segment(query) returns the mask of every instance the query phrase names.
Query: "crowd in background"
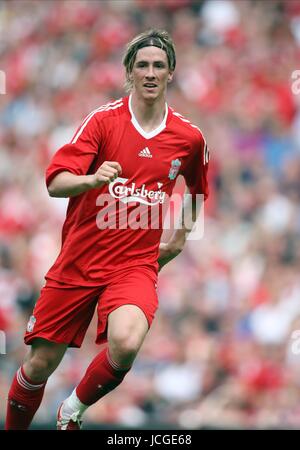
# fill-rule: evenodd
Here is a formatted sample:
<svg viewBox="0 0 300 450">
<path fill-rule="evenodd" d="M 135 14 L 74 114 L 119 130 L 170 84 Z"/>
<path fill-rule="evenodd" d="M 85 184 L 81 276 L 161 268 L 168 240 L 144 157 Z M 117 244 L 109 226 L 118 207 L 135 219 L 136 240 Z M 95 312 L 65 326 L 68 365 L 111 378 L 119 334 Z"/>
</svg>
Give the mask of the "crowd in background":
<svg viewBox="0 0 300 450">
<path fill-rule="evenodd" d="M 219 427 L 284 427 L 300 427 L 300 95 L 293 94 L 291 74 L 300 67 L 300 3 L 292 1 L 214 0 L 29 1 L 3 1 L 0 6 L 0 69 L 6 73 L 6 94 L 0 96 L 0 328 L 6 335 L 6 354 L 0 355 L 0 422 L 4 418 L 6 397 L 13 375 L 20 365 L 27 350 L 23 342 L 24 330 L 48 270 L 59 251 L 61 227 L 65 216 L 67 199 L 49 199 L 44 180 L 44 173 L 52 154 L 70 139 L 83 117 L 98 106 L 124 95 L 124 72 L 121 62 L 125 44 L 136 34 L 152 27 L 167 29 L 174 39 L 177 53 L 177 66 L 173 83 L 169 86 L 168 103 L 202 129 L 211 153 L 209 180 L 210 196 L 206 204 L 204 237 L 198 241 L 188 241 L 182 254 L 162 270 L 159 280 L 160 309 L 133 368 L 121 386 L 86 411 L 85 420 L 91 423 L 120 424 L 135 428 L 161 422 L 184 428 Z M 76 385 L 99 348 L 94 344 L 96 324 L 94 319 L 87 333 L 83 349 L 69 349 L 61 365 L 48 381 L 45 396 L 35 420 L 41 424 L 54 420 L 57 407 Z"/>
</svg>

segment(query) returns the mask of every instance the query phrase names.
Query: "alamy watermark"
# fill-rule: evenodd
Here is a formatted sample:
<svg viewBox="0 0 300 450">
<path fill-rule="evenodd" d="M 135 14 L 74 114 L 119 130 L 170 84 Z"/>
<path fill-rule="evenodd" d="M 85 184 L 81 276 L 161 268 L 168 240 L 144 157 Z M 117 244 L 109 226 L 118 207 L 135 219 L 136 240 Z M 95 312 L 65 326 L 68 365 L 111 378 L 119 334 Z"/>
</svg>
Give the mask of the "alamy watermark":
<svg viewBox="0 0 300 450">
<path fill-rule="evenodd" d="M 6 75 L 4 71 L 0 70 L 0 95 L 2 95 L 6 94 Z"/>
<path fill-rule="evenodd" d="M 291 350 L 294 355 L 299 355 L 300 353 L 300 330 L 294 330 L 292 333 L 291 338 L 293 341 L 291 345 Z"/>
<path fill-rule="evenodd" d="M 291 75 L 291 77 L 294 81 L 292 84 L 291 88 L 294 95 L 299 95 L 300 93 L 300 70 L 294 70 Z"/>
<path fill-rule="evenodd" d="M 6 335 L 4 331 L 2 330 L 0 330 L 0 355 L 2 354 L 6 354 Z"/>
<path fill-rule="evenodd" d="M 144 184 L 138 185 L 134 182 L 127 184 L 128 179 L 119 177 L 109 184 L 109 193 L 99 195 L 96 200 L 96 206 L 100 207 L 96 220 L 97 227 L 101 230 L 108 229 L 131 229 L 174 230 L 183 229 L 188 231 L 187 240 L 198 240 L 202 238 L 204 233 L 204 196 L 201 194 L 192 195 L 188 194 L 181 195 L 176 193 L 169 196 L 163 189 L 163 183 L 157 182 L 157 187 L 150 189 Z"/>
</svg>

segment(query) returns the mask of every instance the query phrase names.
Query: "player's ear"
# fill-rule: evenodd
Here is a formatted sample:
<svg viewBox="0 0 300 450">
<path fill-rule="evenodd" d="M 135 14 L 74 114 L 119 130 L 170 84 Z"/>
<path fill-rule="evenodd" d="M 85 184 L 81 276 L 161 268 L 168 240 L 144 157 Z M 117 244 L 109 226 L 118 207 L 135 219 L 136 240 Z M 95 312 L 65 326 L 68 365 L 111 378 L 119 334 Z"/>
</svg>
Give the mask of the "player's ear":
<svg viewBox="0 0 300 450">
<path fill-rule="evenodd" d="M 127 71 L 127 77 L 128 81 L 132 82 L 133 80 L 132 69 L 131 71 Z"/>
<path fill-rule="evenodd" d="M 168 78 L 167 82 L 170 83 L 171 82 L 173 78 L 173 73 L 175 72 L 169 72 L 168 77 Z"/>
</svg>

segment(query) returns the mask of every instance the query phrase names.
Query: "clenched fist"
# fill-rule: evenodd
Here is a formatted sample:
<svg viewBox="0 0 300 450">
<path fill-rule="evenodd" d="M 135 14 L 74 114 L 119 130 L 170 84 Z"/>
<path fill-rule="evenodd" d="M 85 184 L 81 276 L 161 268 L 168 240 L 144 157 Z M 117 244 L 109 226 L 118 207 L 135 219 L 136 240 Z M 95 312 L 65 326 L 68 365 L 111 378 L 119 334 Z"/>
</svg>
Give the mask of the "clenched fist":
<svg viewBox="0 0 300 450">
<path fill-rule="evenodd" d="M 94 178 L 93 183 L 93 187 L 100 187 L 113 181 L 121 174 L 122 170 L 122 169 L 119 163 L 115 161 L 104 161 L 93 176 Z"/>
</svg>

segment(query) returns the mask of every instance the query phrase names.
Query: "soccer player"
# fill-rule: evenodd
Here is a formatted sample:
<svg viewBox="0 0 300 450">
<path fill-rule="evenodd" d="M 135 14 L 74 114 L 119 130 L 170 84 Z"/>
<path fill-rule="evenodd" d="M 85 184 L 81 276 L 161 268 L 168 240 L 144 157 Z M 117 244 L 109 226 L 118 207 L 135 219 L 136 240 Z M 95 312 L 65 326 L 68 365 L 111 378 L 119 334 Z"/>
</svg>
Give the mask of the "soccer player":
<svg viewBox="0 0 300 450">
<path fill-rule="evenodd" d="M 194 199 L 198 193 L 208 198 L 207 180 L 208 154 L 206 143 L 199 129 L 169 107 L 166 103 L 167 84 L 172 81 L 176 60 L 173 42 L 166 31 L 151 30 L 137 36 L 128 44 L 123 61 L 126 71 L 126 82 L 130 95 L 97 108 L 84 119 L 71 141 L 56 152 L 46 172 L 46 183 L 51 197 L 70 197 L 66 218 L 62 231 L 62 247 L 57 259 L 46 275 L 46 282 L 27 325 L 25 343 L 32 346 L 14 378 L 8 396 L 6 429 L 28 429 L 41 402 L 47 380 L 62 360 L 67 347 L 80 347 L 96 307 L 98 318 L 96 343 L 108 343 L 94 359 L 77 387 L 58 409 L 57 430 L 80 430 L 82 415 L 86 409 L 120 384 L 130 369 L 153 320 L 158 304 L 156 286 L 158 270 L 182 251 L 189 229 L 183 225 L 181 229 L 175 230 L 168 243 L 160 243 L 162 227 L 137 227 L 124 224 L 119 212 L 126 207 L 131 214 L 140 206 L 146 206 L 150 209 L 156 205 L 162 206 L 167 196 L 171 195 L 178 173 L 184 176 L 187 188 Z M 104 227 L 105 215 L 100 216 L 109 203 L 122 209 L 114 209 L 115 226 Z"/>
</svg>

